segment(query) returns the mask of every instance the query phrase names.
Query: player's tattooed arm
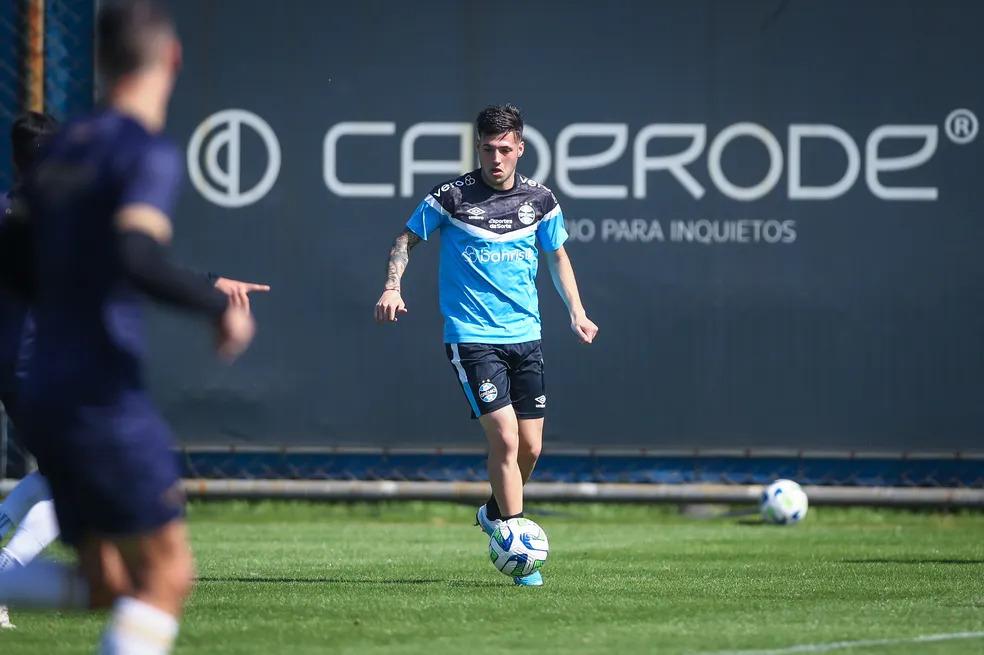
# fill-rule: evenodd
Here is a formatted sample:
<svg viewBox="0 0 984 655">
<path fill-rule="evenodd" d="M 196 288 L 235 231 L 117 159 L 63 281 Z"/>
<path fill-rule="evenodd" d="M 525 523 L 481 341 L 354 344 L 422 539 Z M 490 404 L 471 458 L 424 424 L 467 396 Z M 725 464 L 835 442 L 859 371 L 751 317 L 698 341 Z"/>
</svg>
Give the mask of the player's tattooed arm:
<svg viewBox="0 0 984 655">
<path fill-rule="evenodd" d="M 409 261 L 409 251 L 421 241 L 420 237 L 410 230 L 406 229 L 396 237 L 390 250 L 384 289 L 374 308 L 374 317 L 377 322 L 382 323 L 396 322 L 399 315 L 407 313 L 406 305 L 402 298 L 401 291 L 401 279 Z"/>
<path fill-rule="evenodd" d="M 415 233 L 408 229 L 397 236 L 391 248 L 387 265 L 386 281 L 384 285 L 384 290 L 400 290 L 401 279 L 409 261 L 409 252 L 422 240 Z"/>
</svg>

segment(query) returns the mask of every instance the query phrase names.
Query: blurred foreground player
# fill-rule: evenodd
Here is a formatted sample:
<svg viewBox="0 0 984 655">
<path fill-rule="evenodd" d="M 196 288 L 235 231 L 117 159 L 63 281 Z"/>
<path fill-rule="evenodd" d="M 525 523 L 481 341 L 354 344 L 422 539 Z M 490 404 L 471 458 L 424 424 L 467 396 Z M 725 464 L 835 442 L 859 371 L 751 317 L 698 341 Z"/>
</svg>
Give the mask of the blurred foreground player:
<svg viewBox="0 0 984 655">
<path fill-rule="evenodd" d="M 168 653 L 173 645 L 183 604 L 192 586 L 193 566 L 183 516 L 183 502 L 170 433 L 149 399 L 143 380 L 144 334 L 143 299 L 144 295 L 206 315 L 214 321 L 220 355 L 230 360 L 247 348 L 255 329 L 250 315 L 202 278 L 169 263 L 166 248 L 171 236 L 170 220 L 183 162 L 175 147 L 160 135 L 180 58 L 180 47 L 168 14 L 153 0 L 104 3 L 98 19 L 98 62 L 109 106 L 89 118 L 70 124 L 53 139 L 25 189 L 27 213 L 0 233 L 0 256 L 9 285 L 31 297 L 37 335 L 20 399 L 27 444 L 51 486 L 63 540 L 78 550 L 80 570 L 43 560 L 0 574 L 0 603 L 49 607 L 114 607 L 101 643 L 101 653 Z"/>
<path fill-rule="evenodd" d="M 34 471 L 19 481 L 0 505 L 0 538 L 5 537 L 16 525 L 16 530 L 0 553 L 0 572 L 26 565 L 58 537 L 59 531 L 49 485 L 40 472 Z M 22 422 L 21 408 L 16 388 L 24 378 L 34 339 L 34 328 L 27 302 L 0 292 L 0 400 L 15 426 Z M 26 173 L 32 169 L 45 142 L 58 128 L 58 122 L 49 115 L 37 112 L 24 112 L 15 118 L 11 131 L 11 139 L 15 184 L 9 192 L 0 194 L 0 225 L 13 215 L 13 204 L 21 197 Z M 269 286 L 235 280 L 211 274 L 207 277 L 214 280 L 214 286 L 228 297 L 231 302 L 249 310 L 249 293 L 269 290 Z M 0 628 L 13 628 L 7 608 L 0 605 Z"/>
<path fill-rule="evenodd" d="M 0 505 L 0 538 L 4 538 L 16 524 L 17 530 L 0 553 L 0 572 L 29 562 L 59 535 L 53 504 L 47 483 L 39 473 L 35 472 L 23 477 Z M 33 339 L 33 325 L 30 320 L 27 302 L 0 292 L 0 399 L 8 416 L 17 424 L 19 420 L 19 405 L 16 394 L 17 380 L 23 377 L 25 364 Z M 35 112 L 27 112 L 16 117 L 11 128 L 11 141 L 13 157 L 14 185 L 8 192 L 0 192 L 0 226 L 12 216 L 13 203 L 21 194 L 25 174 L 32 166 L 42 145 L 58 126 L 54 118 L 46 114 Z M 13 628 L 6 607 L 0 606 L 0 628 Z"/>
</svg>

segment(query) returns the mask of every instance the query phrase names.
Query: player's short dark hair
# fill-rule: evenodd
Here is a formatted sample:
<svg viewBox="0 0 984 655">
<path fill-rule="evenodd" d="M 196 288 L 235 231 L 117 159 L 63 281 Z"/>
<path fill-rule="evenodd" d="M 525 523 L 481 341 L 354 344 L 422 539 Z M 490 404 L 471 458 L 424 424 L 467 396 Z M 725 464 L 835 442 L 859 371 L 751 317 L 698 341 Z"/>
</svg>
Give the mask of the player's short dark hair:
<svg viewBox="0 0 984 655">
<path fill-rule="evenodd" d="M 58 123 L 50 114 L 30 111 L 18 115 L 13 122 L 11 130 L 11 139 L 15 171 L 19 174 L 24 172 L 32 166 L 40 149 L 46 140 L 58 128 Z"/>
<path fill-rule="evenodd" d="M 104 82 L 111 83 L 126 75 L 133 73 L 151 63 L 159 45 L 161 35 L 173 35 L 175 31 L 172 19 L 167 9 L 158 0 L 112 0 L 101 5 L 97 21 L 97 66 Z"/>
<path fill-rule="evenodd" d="M 522 139 L 523 131 L 523 120 L 519 108 L 511 104 L 491 105 L 483 109 L 476 118 L 476 128 L 479 138 L 491 135 L 497 135 L 509 132 L 516 132 L 519 139 Z"/>
</svg>

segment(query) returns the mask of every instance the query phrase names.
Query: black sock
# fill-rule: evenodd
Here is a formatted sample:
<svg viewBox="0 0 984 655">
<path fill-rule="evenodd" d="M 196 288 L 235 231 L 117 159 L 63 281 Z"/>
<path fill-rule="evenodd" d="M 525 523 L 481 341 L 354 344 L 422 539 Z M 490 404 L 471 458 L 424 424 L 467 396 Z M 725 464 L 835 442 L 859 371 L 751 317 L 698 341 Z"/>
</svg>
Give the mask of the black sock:
<svg viewBox="0 0 984 655">
<path fill-rule="evenodd" d="M 519 518 L 524 518 L 524 514 L 525 513 L 521 512 L 520 513 L 510 516 L 506 517 L 502 517 L 502 520 L 505 521 L 512 519 Z"/>
<path fill-rule="evenodd" d="M 501 511 L 493 494 L 485 504 L 488 518 L 493 521 L 501 519 Z"/>
</svg>

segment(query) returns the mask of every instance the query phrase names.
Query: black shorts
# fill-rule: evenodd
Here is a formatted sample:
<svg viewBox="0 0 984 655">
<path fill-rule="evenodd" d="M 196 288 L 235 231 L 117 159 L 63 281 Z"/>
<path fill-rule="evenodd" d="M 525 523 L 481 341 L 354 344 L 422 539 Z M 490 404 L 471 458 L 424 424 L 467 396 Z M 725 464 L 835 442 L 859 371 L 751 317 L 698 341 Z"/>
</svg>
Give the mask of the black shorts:
<svg viewBox="0 0 984 655">
<path fill-rule="evenodd" d="M 181 490 L 179 461 L 174 452 L 170 431 L 144 392 L 126 392 L 115 402 L 97 405 L 68 404 L 46 408 L 25 406 L 26 440 L 52 490 L 62 541 L 77 547 L 86 535 L 117 537 L 140 535 L 157 529 L 184 514 L 184 499 Z"/>
<path fill-rule="evenodd" d="M 524 419 L 542 418 L 545 414 L 546 401 L 541 342 L 537 340 L 528 342 L 512 344 L 486 344 L 474 343 L 446 344 L 446 352 L 471 407 L 473 419 L 512 404 L 518 417 Z"/>
</svg>

